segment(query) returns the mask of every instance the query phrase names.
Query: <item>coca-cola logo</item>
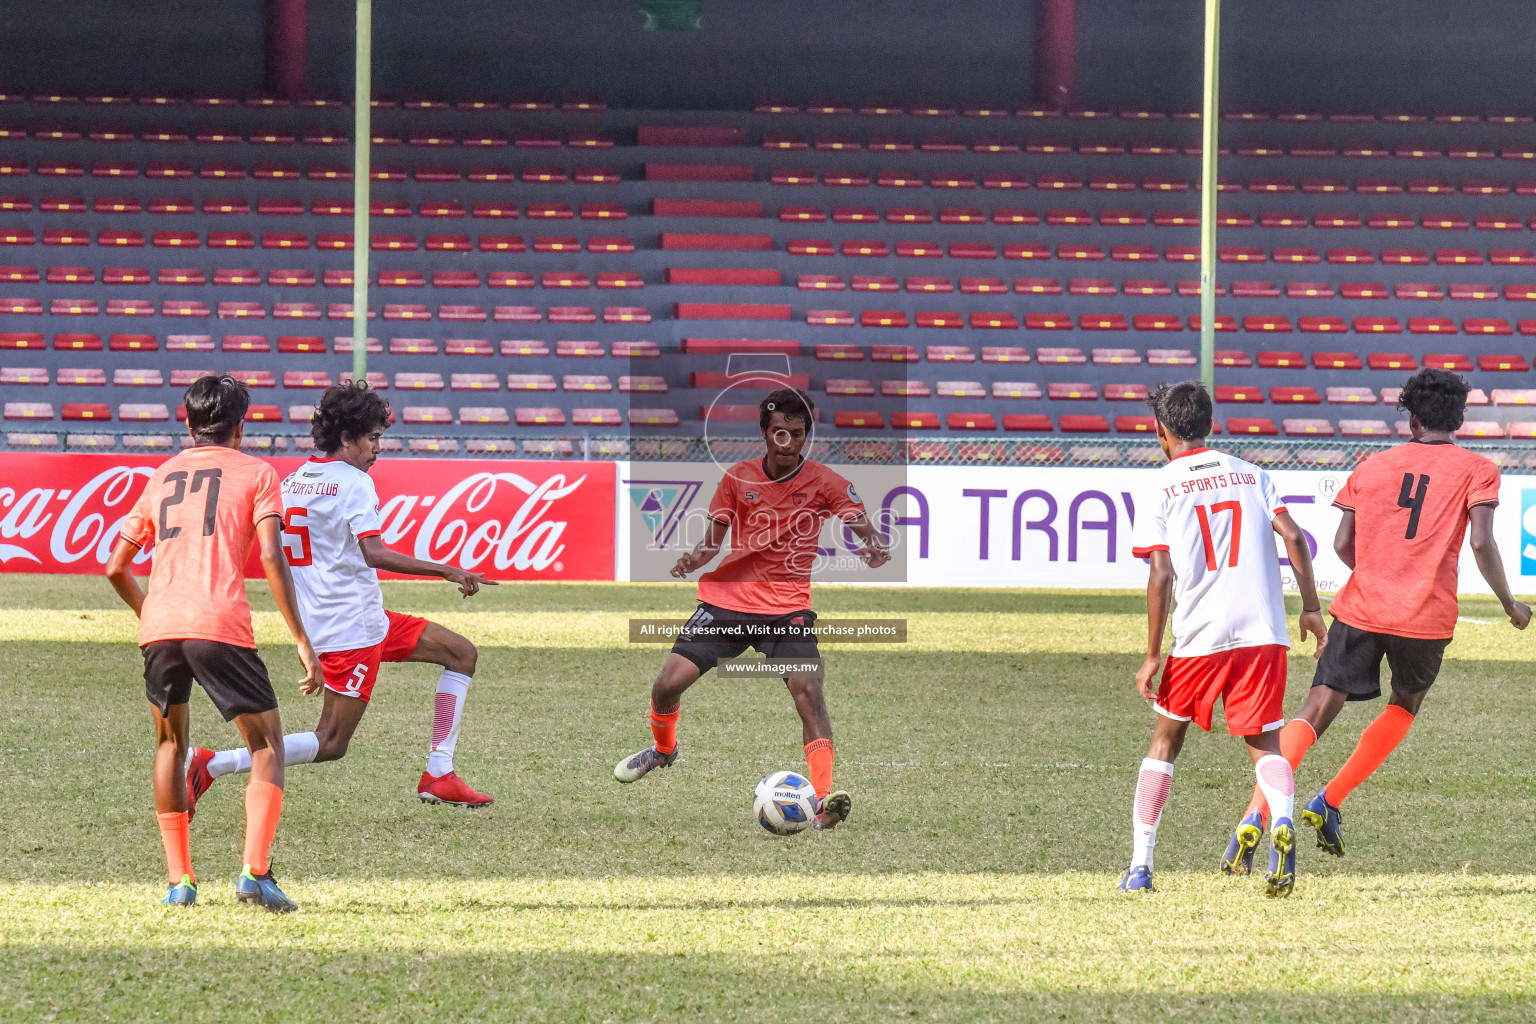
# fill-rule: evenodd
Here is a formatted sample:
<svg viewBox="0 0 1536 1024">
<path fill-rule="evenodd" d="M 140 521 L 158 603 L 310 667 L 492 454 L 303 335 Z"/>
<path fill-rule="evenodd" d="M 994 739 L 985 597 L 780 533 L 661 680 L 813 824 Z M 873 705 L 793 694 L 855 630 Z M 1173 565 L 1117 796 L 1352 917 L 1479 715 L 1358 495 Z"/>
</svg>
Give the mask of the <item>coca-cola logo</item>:
<svg viewBox="0 0 1536 1024">
<path fill-rule="evenodd" d="M 452 564 L 474 571 L 488 561 L 497 570 L 540 571 L 552 568 L 559 571 L 567 520 L 546 517 L 554 503 L 576 492 L 586 479 L 585 474 L 569 482 L 563 473 L 556 473 L 537 483 L 515 472 L 480 472 L 464 477 L 438 499 L 412 494 L 396 494 L 383 503 L 380 510 L 385 544 L 404 542 L 415 532 L 413 552 L 415 558 Z M 419 520 L 411 517 L 420 509 L 427 509 Z"/>
<path fill-rule="evenodd" d="M 16 559 L 42 564 L 43 560 L 31 545 L 10 543 L 17 539 L 28 541 L 38 537 L 52 523 L 48 536 L 48 554 L 53 562 L 68 565 L 90 556 L 104 567 L 128 512 L 153 469 L 147 466 L 115 466 L 98 473 L 77 490 L 36 487 L 20 492 L 11 487 L 0 487 L 0 507 L 6 511 L 0 518 L 0 564 Z M 146 562 L 152 553 L 146 548 L 135 559 L 136 564 Z M 50 510 L 59 502 L 65 503 L 61 510 Z"/>
</svg>

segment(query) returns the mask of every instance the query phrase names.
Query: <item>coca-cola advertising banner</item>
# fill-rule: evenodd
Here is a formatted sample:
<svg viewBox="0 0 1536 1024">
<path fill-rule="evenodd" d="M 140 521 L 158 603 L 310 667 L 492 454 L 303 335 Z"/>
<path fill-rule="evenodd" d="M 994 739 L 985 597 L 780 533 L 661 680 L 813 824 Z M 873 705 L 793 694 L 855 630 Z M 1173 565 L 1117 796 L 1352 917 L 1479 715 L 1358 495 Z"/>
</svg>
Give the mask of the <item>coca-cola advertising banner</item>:
<svg viewBox="0 0 1536 1024">
<path fill-rule="evenodd" d="M 370 471 L 379 495 L 386 545 L 417 558 L 452 564 L 497 579 L 612 580 L 615 566 L 615 465 L 610 462 L 558 462 L 425 459 L 380 459 Z M 124 518 L 156 466 L 170 456 L 124 456 L 101 454 L 0 453 L 0 572 L 102 573 Z M 291 457 L 268 460 L 282 477 L 293 471 L 304 459 Z M 147 573 L 153 548 L 140 554 L 137 565 Z M 252 564 L 247 574 L 259 576 L 259 566 Z"/>
</svg>

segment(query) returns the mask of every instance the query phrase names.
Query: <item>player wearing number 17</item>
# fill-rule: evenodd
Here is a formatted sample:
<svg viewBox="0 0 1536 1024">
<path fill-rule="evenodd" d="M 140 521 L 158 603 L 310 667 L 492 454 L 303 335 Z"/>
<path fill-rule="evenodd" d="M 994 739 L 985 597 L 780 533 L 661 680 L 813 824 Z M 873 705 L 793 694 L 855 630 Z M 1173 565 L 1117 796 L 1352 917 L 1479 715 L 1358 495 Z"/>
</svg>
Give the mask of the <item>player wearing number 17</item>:
<svg viewBox="0 0 1536 1024">
<path fill-rule="evenodd" d="M 1132 553 L 1149 560 L 1147 654 L 1135 677 L 1138 691 L 1158 712 L 1149 751 L 1140 768 L 1133 809 L 1133 858 L 1119 885 L 1128 891 L 1152 889 L 1152 853 L 1159 821 L 1170 790 L 1173 767 L 1191 720 L 1209 732 L 1216 700 L 1222 699 L 1228 732 L 1243 738 L 1274 823 L 1267 896 L 1288 896 L 1295 884 L 1294 779 L 1279 744 L 1289 643 L 1284 598 L 1273 534 L 1282 538 L 1302 599 L 1299 635 L 1314 634 L 1320 653 L 1326 643 L 1306 537 L 1288 514 L 1269 475 L 1258 467 L 1204 445 L 1212 426 L 1212 400 L 1199 381 L 1161 386 L 1148 402 L 1155 414 L 1157 438 L 1170 461 L 1155 472 L 1153 490 L 1137 501 Z M 1162 663 L 1161 649 L 1172 597 L 1177 599 L 1172 612 L 1173 646 L 1155 696 L 1152 683 Z"/>
</svg>

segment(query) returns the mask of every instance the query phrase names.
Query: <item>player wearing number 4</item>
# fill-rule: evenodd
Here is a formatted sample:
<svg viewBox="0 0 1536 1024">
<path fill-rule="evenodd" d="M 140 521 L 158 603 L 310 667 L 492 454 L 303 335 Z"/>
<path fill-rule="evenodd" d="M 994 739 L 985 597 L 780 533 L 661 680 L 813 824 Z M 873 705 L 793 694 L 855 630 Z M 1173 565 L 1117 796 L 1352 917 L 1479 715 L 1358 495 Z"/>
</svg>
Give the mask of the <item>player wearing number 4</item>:
<svg viewBox="0 0 1536 1024">
<path fill-rule="evenodd" d="M 489 806 L 493 798 L 473 789 L 454 773 L 453 762 L 465 697 L 476 667 L 477 650 L 469 640 L 427 619 L 385 610 L 376 570 L 442 578 L 457 585 L 466 599 L 492 580 L 448 565 L 411 558 L 389 550 L 383 543 L 377 493 L 368 472 L 380 453 L 380 438 L 390 419 L 390 407 L 363 382 L 328 387 L 313 415 L 311 433 L 324 457 L 311 459 L 283 481 L 284 545 L 295 580 L 302 616 L 319 657 L 324 682 L 311 680 L 302 692 L 326 691 L 321 716 L 315 730 L 284 737 L 285 764 L 294 765 L 341 759 L 371 699 L 381 662 L 424 662 L 441 666 L 428 761 L 417 790 L 421 801 L 467 807 Z M 250 754 L 243 748 L 218 752 L 197 748 L 186 772 L 192 804 L 222 775 L 250 770 Z"/>
<path fill-rule="evenodd" d="M 1222 699 L 1228 731 L 1244 739 L 1274 823 L 1267 896 L 1288 896 L 1295 884 L 1294 784 L 1291 766 L 1279 755 L 1288 648 L 1285 605 L 1273 534 L 1282 538 L 1301 594 L 1300 636 L 1315 635 L 1319 653 L 1326 643 L 1305 535 L 1287 513 L 1268 474 L 1258 467 L 1204 445 L 1213 423 L 1211 398 L 1199 381 L 1161 386 L 1148 402 L 1155 414 L 1157 438 L 1170 461 L 1155 472 L 1155 490 L 1139 499 L 1133 530 L 1133 554 L 1150 559 L 1147 654 L 1136 676 L 1137 690 L 1157 711 L 1152 741 L 1140 769 L 1133 807 L 1133 857 L 1118 886 L 1125 891 L 1152 890 L 1155 835 L 1169 793 L 1174 765 L 1191 720 L 1209 732 L 1216 700 Z M 1162 663 L 1161 650 L 1171 596 L 1177 599 L 1172 615 L 1173 647 L 1154 696 L 1153 681 Z"/>
<path fill-rule="evenodd" d="M 1392 695 L 1385 709 L 1364 731 L 1354 751 L 1331 781 L 1303 809 L 1302 818 L 1317 831 L 1319 847 L 1336 857 L 1344 854 L 1339 808 L 1345 798 L 1384 762 L 1406 735 L 1438 673 L 1457 621 L 1458 558 L 1469 523 L 1475 563 L 1515 628 L 1525 630 L 1532 614 L 1528 606 L 1512 598 L 1492 531 L 1499 494 L 1500 472 L 1486 457 L 1454 445 L 1453 434 L 1462 425 L 1469 388 L 1460 375 L 1428 367 L 1411 377 L 1400 392 L 1398 407 L 1408 412 L 1412 442 L 1369 456 L 1353 472 L 1333 503 L 1343 512 L 1333 546 L 1352 574 L 1329 608 L 1334 621 L 1309 694 L 1293 720 L 1280 733 L 1281 752 L 1294 770 L 1348 701 L 1371 700 L 1381 696 L 1380 667 L 1384 658 L 1390 668 Z M 1245 873 L 1265 824 L 1264 806 L 1256 799 L 1230 839 L 1222 865 L 1229 873 Z"/>
<path fill-rule="evenodd" d="M 851 484 L 828 468 L 803 456 L 815 410 L 807 397 L 791 388 L 771 392 L 760 404 L 760 430 L 767 449 L 761 459 L 748 459 L 729 467 L 710 502 L 706 536 L 675 564 L 671 574 L 681 579 L 712 561 L 729 533 L 733 548 L 718 568 L 699 578 L 698 607 L 683 629 L 652 688 L 649 717 L 654 743 L 620 762 L 613 771 L 619 783 L 633 783 L 655 769 L 672 766 L 679 756 L 676 730 L 682 693 L 722 659 L 740 657 L 750 646 L 775 659 L 811 660 L 819 658 L 811 606 L 811 572 L 824 519 L 839 516 L 862 542 L 861 558 L 873 569 L 889 560 L 883 541 Z M 846 820 L 852 807 L 849 793 L 832 789 L 833 761 L 832 733 L 819 675 L 792 675 L 784 678 L 800 717 L 809 777 L 818 802 L 813 827 L 827 830 Z"/>
</svg>

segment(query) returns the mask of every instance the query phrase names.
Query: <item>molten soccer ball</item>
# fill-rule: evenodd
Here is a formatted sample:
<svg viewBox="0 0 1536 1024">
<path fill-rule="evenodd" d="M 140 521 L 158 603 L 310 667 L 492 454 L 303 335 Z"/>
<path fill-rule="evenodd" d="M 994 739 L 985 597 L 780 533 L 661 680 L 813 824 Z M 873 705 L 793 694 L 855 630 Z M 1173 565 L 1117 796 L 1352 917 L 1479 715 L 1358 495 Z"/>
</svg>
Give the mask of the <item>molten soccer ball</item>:
<svg viewBox="0 0 1536 1024">
<path fill-rule="evenodd" d="M 811 782 L 802 774 L 792 771 L 777 771 L 766 776 L 755 788 L 754 812 L 760 825 L 774 835 L 785 836 L 796 834 L 810 826 L 816 812 L 816 796 Z"/>
</svg>

